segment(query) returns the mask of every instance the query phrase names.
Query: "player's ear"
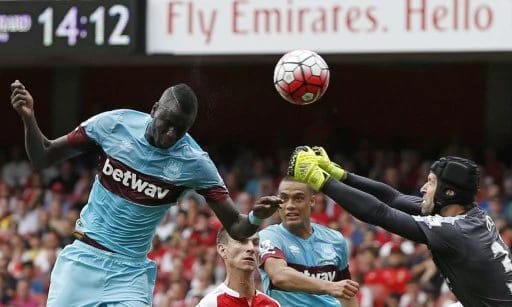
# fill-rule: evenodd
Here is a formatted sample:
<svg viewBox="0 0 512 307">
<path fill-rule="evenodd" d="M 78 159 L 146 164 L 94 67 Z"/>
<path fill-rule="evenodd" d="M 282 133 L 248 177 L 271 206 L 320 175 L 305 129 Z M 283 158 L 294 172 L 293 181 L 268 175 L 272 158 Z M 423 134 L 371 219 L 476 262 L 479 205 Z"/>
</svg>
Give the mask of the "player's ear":
<svg viewBox="0 0 512 307">
<path fill-rule="evenodd" d="M 157 103 L 156 101 L 152 107 L 150 114 L 153 119 L 155 114 L 157 108 L 158 108 L 159 103 L 157 100 Z"/>
<path fill-rule="evenodd" d="M 316 196 L 317 195 L 313 194 L 310 199 L 310 204 L 311 208 L 313 208 L 316 202 Z"/>
<path fill-rule="evenodd" d="M 226 250 L 226 246 L 223 244 L 218 244 L 217 246 L 217 250 L 218 254 L 222 257 L 220 258 L 226 259 L 227 255 Z"/>
</svg>

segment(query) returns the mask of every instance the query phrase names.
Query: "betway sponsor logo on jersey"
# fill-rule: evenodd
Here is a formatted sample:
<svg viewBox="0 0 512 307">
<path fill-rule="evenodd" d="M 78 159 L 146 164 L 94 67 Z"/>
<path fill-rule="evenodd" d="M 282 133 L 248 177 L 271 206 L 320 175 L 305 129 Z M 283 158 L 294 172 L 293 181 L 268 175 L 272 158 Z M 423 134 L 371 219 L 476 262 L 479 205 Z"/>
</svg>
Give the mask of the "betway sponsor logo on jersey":
<svg viewBox="0 0 512 307">
<path fill-rule="evenodd" d="M 303 273 L 304 275 L 318 279 L 329 281 L 339 281 L 344 279 L 342 271 L 339 271 L 335 265 L 313 266 L 306 266 L 290 262 L 287 262 L 287 265 L 292 268 L 299 272 Z M 271 282 L 269 287 L 275 290 L 288 291 L 278 287 Z"/>
<path fill-rule="evenodd" d="M 135 191 L 142 193 L 148 196 L 153 198 L 162 199 L 169 193 L 169 189 L 165 189 L 161 187 L 138 178 L 136 174 L 128 170 L 123 171 L 123 170 L 115 168 L 111 165 L 110 160 L 107 158 L 103 167 L 102 173 L 108 176 L 111 176 L 114 181 L 121 182 L 125 186 L 130 188 Z"/>
<path fill-rule="evenodd" d="M 320 279 L 330 281 L 334 281 L 334 280 L 336 276 L 336 271 L 320 272 L 313 273 L 308 270 L 304 270 L 303 273 L 304 275 L 318 279 Z"/>
<path fill-rule="evenodd" d="M 139 204 L 148 205 L 155 205 L 168 204 L 176 201 L 176 199 L 185 188 L 174 185 L 164 181 L 155 176 L 142 173 L 113 158 L 108 156 L 103 156 L 104 161 L 99 170 L 100 174 L 99 178 L 101 183 L 106 189 L 115 194 L 128 200 Z"/>
</svg>

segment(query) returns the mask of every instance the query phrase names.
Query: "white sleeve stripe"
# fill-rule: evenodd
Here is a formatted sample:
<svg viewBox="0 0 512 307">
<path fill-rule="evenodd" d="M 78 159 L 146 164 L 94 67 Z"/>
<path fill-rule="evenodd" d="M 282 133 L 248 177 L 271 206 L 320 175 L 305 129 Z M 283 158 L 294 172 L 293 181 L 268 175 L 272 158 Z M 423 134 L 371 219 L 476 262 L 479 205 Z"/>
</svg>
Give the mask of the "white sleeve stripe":
<svg viewBox="0 0 512 307">
<path fill-rule="evenodd" d="M 441 226 L 443 222 L 444 223 L 450 224 L 454 225 L 457 220 L 462 219 L 466 217 L 466 215 L 448 216 L 446 217 L 438 215 L 430 216 L 432 215 L 426 216 L 419 216 L 415 215 L 413 217 L 415 221 L 424 223 L 431 228 L 435 226 Z"/>
</svg>

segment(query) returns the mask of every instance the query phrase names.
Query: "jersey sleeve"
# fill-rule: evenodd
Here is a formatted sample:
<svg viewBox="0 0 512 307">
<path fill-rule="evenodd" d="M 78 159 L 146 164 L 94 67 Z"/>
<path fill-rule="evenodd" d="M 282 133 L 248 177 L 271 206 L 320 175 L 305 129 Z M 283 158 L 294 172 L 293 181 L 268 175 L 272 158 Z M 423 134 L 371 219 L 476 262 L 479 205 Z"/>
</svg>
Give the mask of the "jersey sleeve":
<svg viewBox="0 0 512 307">
<path fill-rule="evenodd" d="M 420 215 L 421 213 L 421 204 L 423 199 L 422 198 L 417 196 L 401 194 L 401 193 L 395 197 L 389 204 L 392 207 L 406 213 L 413 215 Z"/>
<path fill-rule="evenodd" d="M 216 167 L 209 157 L 204 157 L 197 161 L 196 174 L 190 174 L 198 178 L 194 181 L 194 189 L 200 194 L 204 196 L 207 200 L 211 200 L 219 202 L 224 200 L 229 197 L 229 192 L 226 187 Z M 201 176 L 197 176 L 198 173 Z"/>
<path fill-rule="evenodd" d="M 93 139 L 89 138 L 86 132 L 85 131 L 84 127 L 80 126 L 78 126 L 66 136 L 68 143 L 73 147 L 77 149 L 82 149 L 86 150 L 92 148 L 97 144 Z"/>
<path fill-rule="evenodd" d="M 81 123 L 80 125 L 67 135 L 68 142 L 74 146 L 82 148 L 94 145 L 100 145 L 100 146 L 105 137 L 112 133 L 115 126 L 118 121 L 117 116 L 119 116 L 119 111 L 108 111 L 96 115 Z"/>
<path fill-rule="evenodd" d="M 364 177 L 349 173 L 344 183 L 350 186 L 375 196 L 376 198 L 394 208 L 412 215 L 419 215 L 421 212 L 421 204 L 422 198 L 416 196 L 404 195 L 397 190 L 383 183 Z"/>
<path fill-rule="evenodd" d="M 264 262 L 269 258 L 286 259 L 285 255 L 283 251 L 283 243 L 281 238 L 276 232 L 271 229 L 267 228 L 259 232 L 260 244 L 260 265 L 263 266 Z"/>
<path fill-rule="evenodd" d="M 432 251 L 440 252 L 446 254 L 456 253 L 460 247 L 460 242 L 464 242 L 464 239 L 460 237 L 462 235 L 455 222 L 461 217 L 445 217 L 438 215 L 432 216 L 413 216 L 414 219 L 426 236 L 428 245 Z"/>
<path fill-rule="evenodd" d="M 427 242 L 424 232 L 420 229 L 417 223 L 411 215 L 387 205 L 374 196 L 335 180 L 331 179 L 324 185 L 323 192 L 347 210 L 351 214 L 364 222 L 381 227 L 391 232 L 416 242 L 423 243 Z"/>
</svg>

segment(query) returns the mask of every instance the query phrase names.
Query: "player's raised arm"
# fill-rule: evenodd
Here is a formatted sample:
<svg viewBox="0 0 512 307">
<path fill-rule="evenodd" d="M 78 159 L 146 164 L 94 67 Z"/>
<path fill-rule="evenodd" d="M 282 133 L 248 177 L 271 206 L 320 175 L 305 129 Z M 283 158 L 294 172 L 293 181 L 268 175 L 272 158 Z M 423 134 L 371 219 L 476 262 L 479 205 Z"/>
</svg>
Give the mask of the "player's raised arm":
<svg viewBox="0 0 512 307">
<path fill-rule="evenodd" d="M 17 80 L 11 84 L 11 105 L 19 114 L 23 121 L 25 136 L 25 145 L 28 156 L 33 166 L 38 169 L 44 168 L 51 165 L 68 158 L 78 155 L 81 151 L 71 146 L 67 140 L 67 136 L 63 136 L 54 140 L 49 140 L 41 131 L 36 121 L 34 109 L 34 100 L 30 93 L 20 81 Z"/>
<path fill-rule="evenodd" d="M 232 199 L 228 197 L 221 201 L 209 201 L 208 203 L 232 238 L 236 240 L 241 240 L 254 234 L 263 220 L 272 216 L 279 207 L 283 200 L 276 196 L 265 196 L 258 199 L 255 204 L 249 215 L 240 214 L 235 208 L 235 205 Z"/>
<path fill-rule="evenodd" d="M 331 161 L 328 156 L 326 151 L 321 147 L 312 147 L 312 150 L 318 158 L 318 165 L 331 176 L 347 185 L 370 194 L 386 204 L 394 208 L 409 214 L 417 215 L 421 213 L 421 198 L 402 194 L 399 191 L 388 185 L 365 177 L 350 173 L 337 164 Z M 304 148 L 309 150 L 308 146 Z"/>
<path fill-rule="evenodd" d="M 379 226 L 391 232 L 420 243 L 427 243 L 427 238 L 412 216 L 406 213 L 388 206 L 373 196 L 369 194 L 356 189 L 342 183 L 329 178 L 325 183 L 322 189 L 324 193 L 340 204 L 355 217 L 367 223 Z"/>
<path fill-rule="evenodd" d="M 419 243 L 426 243 L 427 239 L 424 233 L 411 215 L 391 207 L 387 205 L 372 195 L 349 186 L 333 178 L 319 166 L 318 159 L 314 152 L 299 148 L 294 153 L 290 162 L 289 173 L 298 180 L 308 184 L 314 189 L 323 192 L 339 204 L 355 217 L 365 222 L 382 227 L 387 230 Z"/>
</svg>

